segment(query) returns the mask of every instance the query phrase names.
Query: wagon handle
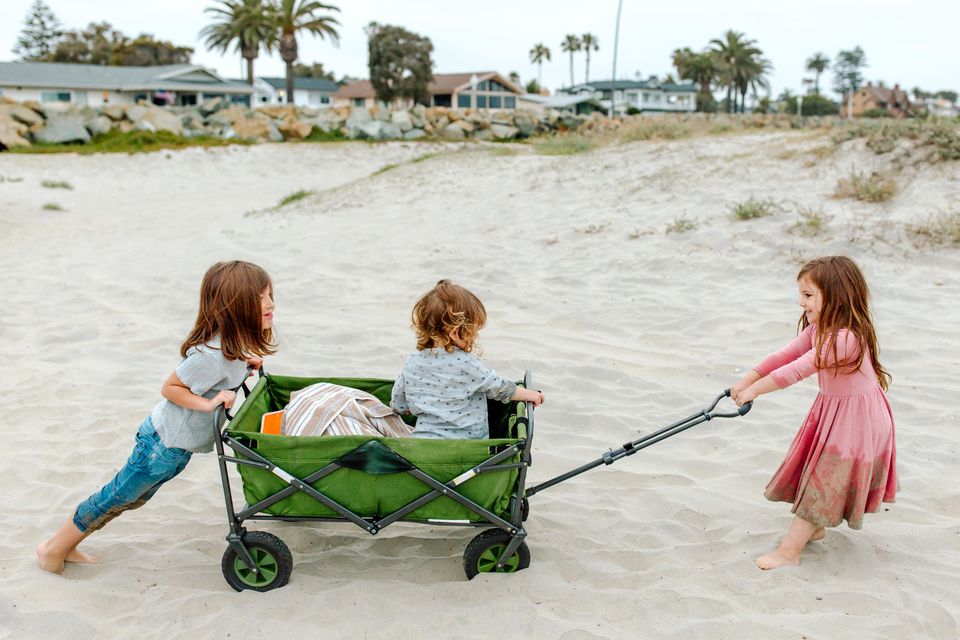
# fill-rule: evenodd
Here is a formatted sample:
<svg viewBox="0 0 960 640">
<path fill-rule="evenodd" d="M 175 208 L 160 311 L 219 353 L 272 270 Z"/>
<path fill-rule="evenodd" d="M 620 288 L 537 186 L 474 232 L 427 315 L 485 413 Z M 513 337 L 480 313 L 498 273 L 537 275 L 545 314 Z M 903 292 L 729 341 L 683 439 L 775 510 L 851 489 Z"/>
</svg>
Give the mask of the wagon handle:
<svg viewBox="0 0 960 640">
<path fill-rule="evenodd" d="M 632 455 L 640 450 L 692 427 L 715 418 L 733 418 L 746 415 L 752 407 L 752 401 L 746 403 L 733 412 L 713 412 L 717 405 L 724 397 L 730 397 L 732 391 L 728 388 L 716 396 L 708 407 L 681 420 L 631 442 L 626 443 L 616 450 L 611 449 L 601 455 L 598 459 L 548 480 L 526 490 L 525 496 L 529 497 L 543 490 L 603 464 L 609 465 L 624 457 Z"/>
<path fill-rule="evenodd" d="M 250 372 L 254 370 L 252 367 L 248 367 L 247 372 L 242 383 L 233 389 L 231 390 L 235 393 L 239 391 L 242 387 L 245 393 L 245 398 L 250 395 L 250 390 L 247 384 L 247 380 L 250 374 Z M 221 409 L 228 420 L 233 421 L 234 417 L 225 406 L 222 403 L 217 409 Z M 261 366 L 257 370 L 260 378 L 264 377 L 266 374 L 261 363 Z"/>
</svg>

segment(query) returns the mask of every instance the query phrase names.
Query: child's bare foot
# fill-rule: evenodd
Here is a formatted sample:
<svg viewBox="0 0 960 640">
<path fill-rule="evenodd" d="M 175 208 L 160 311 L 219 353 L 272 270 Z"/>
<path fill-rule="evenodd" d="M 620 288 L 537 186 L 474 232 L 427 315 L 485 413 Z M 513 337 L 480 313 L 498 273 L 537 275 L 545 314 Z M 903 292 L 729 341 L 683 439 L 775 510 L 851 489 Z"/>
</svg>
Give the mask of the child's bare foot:
<svg viewBox="0 0 960 640">
<path fill-rule="evenodd" d="M 786 554 L 779 549 L 775 551 L 757 558 L 755 562 L 760 569 L 765 570 L 770 570 L 783 566 L 800 565 L 800 560 L 799 555 Z"/>
<path fill-rule="evenodd" d="M 100 557 L 93 556 L 74 548 L 68 552 L 65 558 L 66 562 L 82 563 L 95 564 L 100 562 Z"/>
<path fill-rule="evenodd" d="M 62 575 L 64 568 L 65 557 L 53 554 L 48 551 L 48 543 L 44 542 L 39 545 L 36 549 L 36 554 L 41 568 L 46 571 Z"/>
<path fill-rule="evenodd" d="M 826 533 L 825 528 L 821 526 L 817 528 L 811 536 L 809 540 L 814 541 L 820 540 L 824 538 Z"/>
</svg>

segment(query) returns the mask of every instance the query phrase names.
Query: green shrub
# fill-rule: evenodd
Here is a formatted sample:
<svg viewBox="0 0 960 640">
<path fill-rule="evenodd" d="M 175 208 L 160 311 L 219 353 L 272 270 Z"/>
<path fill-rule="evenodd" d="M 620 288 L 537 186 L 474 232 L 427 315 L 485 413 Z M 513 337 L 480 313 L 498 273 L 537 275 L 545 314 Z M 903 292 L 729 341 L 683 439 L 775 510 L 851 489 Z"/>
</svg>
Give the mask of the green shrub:
<svg viewBox="0 0 960 640">
<path fill-rule="evenodd" d="M 872 108 L 865 111 L 861 114 L 861 117 L 868 118 L 892 118 L 893 114 L 888 111 L 889 110 L 878 108 Z"/>
<path fill-rule="evenodd" d="M 314 193 L 310 190 L 299 190 L 284 197 L 274 208 L 278 209 L 303 199 Z"/>
<path fill-rule="evenodd" d="M 848 177 L 839 179 L 833 197 L 855 199 L 861 201 L 876 203 L 889 201 L 896 194 L 897 186 L 895 180 L 890 177 L 874 171 L 868 176 L 853 170 Z"/>
<path fill-rule="evenodd" d="M 310 134 L 304 138 L 304 141 L 311 142 L 332 142 L 343 141 L 348 139 L 338 128 L 330 131 L 323 131 L 320 127 L 314 126 Z"/>
<path fill-rule="evenodd" d="M 73 186 L 69 182 L 65 181 L 60 181 L 44 180 L 40 183 L 44 188 L 59 189 L 72 190 Z"/>
<path fill-rule="evenodd" d="M 47 203 L 42 206 L 42 210 L 49 211 L 63 211 L 63 208 L 59 205 L 55 203 Z"/>
<path fill-rule="evenodd" d="M 534 147 L 538 154 L 551 156 L 558 155 L 572 155 L 587 152 L 594 148 L 593 142 L 582 135 L 578 134 L 559 134 L 534 143 Z"/>
<path fill-rule="evenodd" d="M 765 217 L 772 215 L 782 209 L 781 205 L 772 199 L 758 200 L 752 197 L 743 202 L 731 205 L 729 209 L 733 219 L 742 221 Z"/>
<path fill-rule="evenodd" d="M 675 233 L 684 233 L 696 229 L 697 225 L 696 221 L 688 218 L 684 215 L 677 217 L 670 223 L 666 227 L 666 234 Z"/>
<path fill-rule="evenodd" d="M 960 209 L 955 209 L 930 217 L 924 224 L 910 224 L 906 225 L 907 232 L 917 245 L 929 244 L 934 245 L 960 246 Z"/>
<path fill-rule="evenodd" d="M 132 131 L 124 133 L 116 130 L 92 137 L 88 144 L 35 144 L 30 147 L 18 147 L 8 150 L 8 152 L 33 154 L 38 153 L 74 153 L 83 154 L 106 153 L 129 153 L 150 152 L 165 149 L 177 149 L 189 147 L 216 147 L 234 144 L 251 144 L 247 142 L 238 140 L 223 140 L 219 138 L 207 136 L 183 137 L 167 131 Z"/>
<path fill-rule="evenodd" d="M 797 211 L 799 219 L 787 230 L 791 233 L 807 237 L 812 237 L 817 236 L 824 232 L 831 217 L 823 213 L 822 209 L 815 209 L 803 207 L 799 207 Z"/>
</svg>

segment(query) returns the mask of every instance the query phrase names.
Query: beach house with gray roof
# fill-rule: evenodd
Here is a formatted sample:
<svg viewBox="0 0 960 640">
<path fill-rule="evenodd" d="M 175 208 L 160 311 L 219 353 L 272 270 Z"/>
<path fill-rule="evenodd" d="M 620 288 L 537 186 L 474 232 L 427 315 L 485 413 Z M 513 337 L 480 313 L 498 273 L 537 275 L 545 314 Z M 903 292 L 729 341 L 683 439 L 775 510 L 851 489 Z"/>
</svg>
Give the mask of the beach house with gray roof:
<svg viewBox="0 0 960 640">
<path fill-rule="evenodd" d="M 306 106 L 316 108 L 323 108 L 331 106 L 333 96 L 341 87 L 335 82 L 327 79 L 319 78 L 294 77 L 294 105 L 299 106 Z M 287 102 L 286 95 L 286 82 L 284 77 L 264 77 L 257 77 L 256 90 L 254 98 L 256 104 L 282 104 Z M 262 87 L 263 83 L 268 87 Z"/>
<path fill-rule="evenodd" d="M 615 98 L 617 111 L 621 113 L 629 110 L 657 113 L 693 112 L 696 107 L 696 86 L 691 83 L 687 84 L 663 83 L 651 79 L 643 81 L 634 80 L 598 81 L 575 85 L 569 88 L 561 89 L 560 92 L 572 95 L 581 94 L 591 95 L 601 101 L 605 108 L 609 108 L 611 99 Z"/>
<path fill-rule="evenodd" d="M 198 104 L 211 97 L 223 97 L 238 103 L 249 104 L 254 90 L 247 84 L 224 79 L 211 70 L 197 65 L 172 65 L 141 67 L 32 62 L 0 62 L 0 96 L 19 101 L 56 102 L 67 102 L 83 106 L 97 106 L 107 104 L 130 104 L 142 99 L 162 103 L 184 105 Z"/>
</svg>

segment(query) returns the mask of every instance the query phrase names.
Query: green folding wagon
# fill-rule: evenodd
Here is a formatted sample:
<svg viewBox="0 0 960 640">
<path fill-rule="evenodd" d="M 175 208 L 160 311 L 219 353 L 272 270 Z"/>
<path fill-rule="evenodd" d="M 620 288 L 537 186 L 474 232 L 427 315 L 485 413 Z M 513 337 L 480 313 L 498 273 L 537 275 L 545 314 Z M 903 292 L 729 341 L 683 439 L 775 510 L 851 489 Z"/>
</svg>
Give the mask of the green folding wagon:
<svg viewBox="0 0 960 640">
<path fill-rule="evenodd" d="M 489 402 L 490 439 L 480 440 L 446 440 L 360 436 L 289 436 L 260 433 L 262 414 L 285 408 L 292 392 L 322 381 L 367 391 L 388 404 L 393 380 L 354 378 L 310 378 L 262 374 L 253 389 L 248 389 L 242 405 L 221 430 L 217 425 L 215 442 L 229 528 L 221 569 L 229 585 L 236 590 L 267 591 L 287 584 L 293 565 L 291 551 L 278 536 L 264 531 L 248 531 L 243 523 L 258 520 L 352 522 L 372 535 L 397 522 L 482 528 L 468 544 L 462 559 L 467 579 L 484 572 L 513 572 L 526 568 L 531 560 L 524 525 L 529 511 L 528 496 L 602 464 L 611 463 L 713 417 L 733 417 L 748 412 L 749 404 L 732 413 L 712 412 L 727 391 L 715 398 L 712 407 L 602 455 L 599 459 L 533 487 L 526 487 L 534 430 L 533 406 L 522 402 Z M 236 509 L 226 464 L 236 464 L 246 504 Z M 533 381 L 529 370 L 520 384 L 529 387 Z"/>
</svg>

